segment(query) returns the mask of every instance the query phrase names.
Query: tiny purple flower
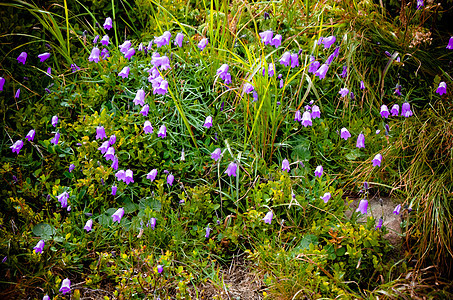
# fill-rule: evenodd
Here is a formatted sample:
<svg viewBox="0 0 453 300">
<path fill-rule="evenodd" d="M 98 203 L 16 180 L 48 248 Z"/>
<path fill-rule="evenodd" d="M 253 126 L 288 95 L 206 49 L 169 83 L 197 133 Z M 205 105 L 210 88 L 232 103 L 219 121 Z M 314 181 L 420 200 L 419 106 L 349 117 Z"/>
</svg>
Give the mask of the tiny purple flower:
<svg viewBox="0 0 453 300">
<path fill-rule="evenodd" d="M 90 232 L 92 229 L 93 222 L 92 219 L 89 219 L 86 223 L 84 227 L 84 229 L 88 232 Z"/>
<path fill-rule="evenodd" d="M 236 177 L 238 175 L 236 174 L 237 168 L 237 164 L 233 162 L 231 162 L 228 167 L 226 171 L 223 173 L 225 173 L 229 176 L 231 177 L 232 176 Z"/>
<path fill-rule="evenodd" d="M 126 54 L 128 50 L 131 46 L 132 45 L 130 41 L 128 40 L 127 39 L 124 43 L 119 46 L 120 50 L 121 53 Z"/>
<path fill-rule="evenodd" d="M 149 226 L 151 226 L 152 230 L 155 230 L 156 225 L 157 221 L 156 218 L 152 217 L 149 222 Z"/>
<path fill-rule="evenodd" d="M 295 113 L 294 121 L 298 122 L 302 121 L 300 110 L 297 110 Z"/>
<path fill-rule="evenodd" d="M 158 273 L 161 274 L 163 271 L 163 266 L 162 265 L 158 265 L 157 268 Z"/>
<path fill-rule="evenodd" d="M 319 118 L 320 118 L 321 114 L 320 116 L 320 110 L 318 106 L 316 105 L 315 104 L 312 108 L 311 117 L 312 119 Z"/>
<path fill-rule="evenodd" d="M 252 94 L 253 96 L 253 100 L 254 98 L 253 102 L 257 102 L 258 100 L 258 94 L 254 89 Z"/>
<path fill-rule="evenodd" d="M 203 126 L 203 127 L 208 128 L 212 127 L 212 118 L 213 117 L 209 116 L 207 118 L 206 116 L 205 122 Z"/>
<path fill-rule="evenodd" d="M 123 68 L 118 75 L 119 76 L 124 78 L 128 78 L 129 72 L 130 72 L 130 68 L 127 66 Z"/>
<path fill-rule="evenodd" d="M 437 93 L 441 96 L 447 92 L 447 86 L 445 82 L 440 82 L 440 83 L 436 91 L 436 93 Z"/>
<path fill-rule="evenodd" d="M 366 199 L 362 199 L 359 204 L 358 209 L 357 207 L 356 212 L 362 212 L 360 213 L 365 214 L 367 213 L 368 201 Z"/>
<path fill-rule="evenodd" d="M 365 85 L 363 81 L 361 81 L 360 84 L 360 89 L 363 89 L 361 90 L 365 89 Z"/>
<path fill-rule="evenodd" d="M 206 231 L 205 238 L 208 239 L 210 235 L 211 229 L 209 226 L 209 224 L 206 229 Z"/>
<path fill-rule="evenodd" d="M 387 106 L 386 105 L 382 105 L 381 107 L 380 114 L 382 118 L 388 118 L 389 114 L 389 111 Z"/>
<path fill-rule="evenodd" d="M 401 204 L 398 204 L 395 208 L 393 212 L 393 214 L 398 215 L 399 215 L 399 214 L 401 210 Z"/>
<path fill-rule="evenodd" d="M 312 125 L 311 115 L 309 111 L 305 111 L 302 116 L 302 120 L 301 124 L 305 127 L 309 126 L 313 126 Z"/>
<path fill-rule="evenodd" d="M 116 172 L 115 176 L 116 176 L 118 181 L 124 181 L 126 176 L 126 172 L 123 170 L 119 170 L 121 171 Z"/>
<path fill-rule="evenodd" d="M 103 25 L 104 29 L 109 30 L 111 29 L 113 24 L 112 23 L 112 19 L 109 17 L 107 17 L 104 24 Z"/>
<path fill-rule="evenodd" d="M 254 89 L 253 85 L 249 83 L 245 83 L 243 89 L 244 93 L 248 93 L 247 94 L 251 93 Z"/>
<path fill-rule="evenodd" d="M 446 48 L 446 49 L 453 50 L 453 36 L 451 37 L 450 38 L 448 44 Z"/>
<path fill-rule="evenodd" d="M 319 69 L 315 72 L 315 76 L 318 76 L 320 79 L 324 79 L 325 77 L 329 67 L 328 64 L 324 64 L 320 66 Z"/>
<path fill-rule="evenodd" d="M 123 217 L 125 212 L 124 213 L 124 208 L 119 208 L 112 216 L 113 222 L 118 222 L 118 224 L 119 224 L 122 218 Z"/>
<path fill-rule="evenodd" d="M 344 78 L 347 77 L 347 66 L 344 66 L 343 69 L 342 74 L 341 72 L 340 77 Z"/>
<path fill-rule="evenodd" d="M 299 66 L 299 60 L 298 55 L 297 53 L 293 53 L 292 55 L 291 53 L 291 68 L 295 68 L 295 67 Z"/>
<path fill-rule="evenodd" d="M 325 49 L 330 48 L 335 42 L 336 41 L 336 37 L 334 36 L 330 36 L 326 38 L 323 38 L 322 43 L 323 44 Z"/>
<path fill-rule="evenodd" d="M 108 35 L 104 35 L 102 39 L 101 40 L 101 44 L 105 46 L 107 46 L 109 43 L 109 37 Z"/>
<path fill-rule="evenodd" d="M 375 228 L 375 230 L 380 229 L 382 228 L 383 222 L 383 218 L 381 218 L 383 217 L 379 218 L 378 223 Z"/>
<path fill-rule="evenodd" d="M 208 44 L 208 40 L 207 38 L 203 38 L 198 44 L 198 49 L 199 47 L 200 51 L 203 51 L 207 45 Z"/>
<path fill-rule="evenodd" d="M 74 164 L 70 164 L 69 169 L 70 174 L 75 168 L 75 165 Z"/>
<path fill-rule="evenodd" d="M 134 183 L 133 176 L 133 171 L 129 169 L 127 171 L 126 169 L 124 181 L 127 185 L 131 182 Z"/>
<path fill-rule="evenodd" d="M 97 149 L 101 151 L 101 154 L 105 154 L 107 151 L 109 147 L 110 146 L 109 141 L 104 141 L 100 147 Z"/>
<path fill-rule="evenodd" d="M 133 48 L 129 48 L 125 54 L 124 57 L 128 59 L 129 60 L 131 59 L 134 54 L 135 56 L 135 49 Z"/>
<path fill-rule="evenodd" d="M 310 63 L 309 67 L 308 72 L 311 73 L 315 74 L 319 68 L 320 66 L 320 62 L 318 61 L 314 61 Z"/>
<path fill-rule="evenodd" d="M 99 62 L 99 58 L 100 52 L 99 48 L 95 47 L 94 47 L 91 52 L 91 53 L 89 57 L 89 61 L 95 61 L 93 62 L 97 63 Z"/>
<path fill-rule="evenodd" d="M 111 187 L 111 195 L 115 196 L 117 192 L 117 186 L 115 185 Z"/>
<path fill-rule="evenodd" d="M 110 136 L 109 141 L 108 141 L 110 146 L 114 144 L 115 144 L 116 140 L 116 135 L 114 134 Z"/>
<path fill-rule="evenodd" d="M 287 67 L 289 66 L 291 58 L 291 54 L 288 50 L 287 52 L 285 52 L 282 56 L 279 61 L 280 63 L 281 64 L 286 66 Z"/>
<path fill-rule="evenodd" d="M 149 111 L 149 105 L 147 104 L 145 104 L 142 108 L 140 112 L 144 116 L 146 117 L 148 115 Z"/>
<path fill-rule="evenodd" d="M 320 178 L 321 178 L 323 173 L 323 168 L 320 164 L 315 170 L 314 175 Z"/>
<path fill-rule="evenodd" d="M 364 134 L 360 133 L 357 139 L 356 147 L 359 148 L 365 148 L 365 138 Z"/>
<path fill-rule="evenodd" d="M 265 45 L 271 44 L 273 35 L 273 32 L 271 30 L 267 30 L 269 31 L 266 31 L 259 33 L 259 37 L 260 36 L 262 41 L 264 44 Z"/>
<path fill-rule="evenodd" d="M 29 131 L 25 138 L 26 139 L 30 141 L 34 141 L 33 140 L 35 136 L 35 132 L 36 133 L 34 129 L 33 129 Z"/>
<path fill-rule="evenodd" d="M 339 93 L 342 97 L 346 97 L 348 95 L 349 91 L 347 88 L 341 88 L 339 92 Z"/>
<path fill-rule="evenodd" d="M 221 79 L 226 80 L 226 75 L 227 77 L 229 67 L 228 64 L 223 64 L 222 66 L 218 68 L 216 73 Z"/>
<path fill-rule="evenodd" d="M 54 138 L 51 139 L 51 143 L 54 143 L 52 144 L 57 145 L 59 141 L 60 133 L 58 132 L 56 132 Z"/>
<path fill-rule="evenodd" d="M 322 197 L 319 197 L 325 202 L 323 203 L 327 203 L 331 198 L 331 194 L 330 192 L 326 192 Z"/>
<path fill-rule="evenodd" d="M 270 224 L 271 224 L 273 216 L 273 212 L 271 211 L 269 211 L 265 216 L 263 219 L 265 223 Z"/>
<path fill-rule="evenodd" d="M 340 135 L 340 137 L 344 139 L 345 140 L 347 140 L 350 136 L 351 138 L 351 135 L 347 129 L 343 127 L 341 130 Z"/>
<path fill-rule="evenodd" d="M 96 129 L 96 141 L 97 139 L 101 139 L 101 140 L 107 137 L 105 132 L 105 128 L 102 126 L 98 126 Z"/>
<path fill-rule="evenodd" d="M 423 0 L 417 0 L 417 4 L 416 9 L 418 10 L 423 9 L 421 8 L 425 5 L 424 4 Z"/>
<path fill-rule="evenodd" d="M 398 116 L 399 112 L 399 106 L 398 104 L 394 104 L 391 109 L 391 112 L 392 116 Z"/>
<path fill-rule="evenodd" d="M 23 146 L 23 142 L 22 140 L 18 140 L 9 148 L 11 148 L 13 153 L 15 153 L 19 154 L 20 151 Z"/>
<path fill-rule="evenodd" d="M 165 138 L 167 134 L 166 133 L 166 126 L 164 125 L 163 124 L 160 128 L 158 133 L 158 137 Z"/>
<path fill-rule="evenodd" d="M 290 171 L 290 167 L 289 162 L 287 159 L 284 159 L 282 162 L 282 171 L 286 171 L 288 172 Z"/>
<path fill-rule="evenodd" d="M 160 48 L 161 47 L 169 44 L 171 37 L 171 33 L 169 31 L 165 31 L 162 36 L 156 37 L 155 36 L 154 42 L 156 45 L 156 46 Z"/>
<path fill-rule="evenodd" d="M 154 181 L 158 173 L 158 170 L 157 169 L 153 169 L 147 174 L 146 178 L 150 180 L 151 182 Z"/>
<path fill-rule="evenodd" d="M 382 156 L 381 154 L 377 154 L 372 161 L 373 165 L 374 166 L 378 166 L 380 167 L 382 160 Z"/>
<path fill-rule="evenodd" d="M 20 92 L 20 88 L 18 88 L 16 92 L 15 97 L 17 100 L 19 98 L 21 90 Z"/>
<path fill-rule="evenodd" d="M 404 102 L 406 103 L 403 103 L 401 111 L 401 115 L 407 118 L 408 117 L 412 116 L 412 114 L 413 114 L 411 110 L 410 105 L 408 102 Z"/>
<path fill-rule="evenodd" d="M 17 60 L 18 62 L 23 64 L 24 66 L 27 58 L 27 54 L 26 52 L 22 52 L 17 58 Z"/>
<path fill-rule="evenodd" d="M 279 34 L 277 34 L 272 40 L 270 44 L 271 45 L 276 47 L 274 48 L 278 48 L 281 44 L 282 40 L 282 36 Z"/>
<path fill-rule="evenodd" d="M 211 158 L 215 161 L 218 161 L 216 160 L 220 159 L 221 155 L 221 150 L 220 148 L 216 148 L 211 154 Z"/>
<path fill-rule="evenodd" d="M 33 249 L 35 250 L 35 253 L 42 253 L 43 249 L 45 245 L 45 244 L 44 240 L 40 240 L 37 244 Z"/>
<path fill-rule="evenodd" d="M 113 161 L 115 157 L 115 152 L 114 148 L 110 146 L 107 150 L 105 154 L 104 153 L 104 157 L 105 157 L 107 161 L 111 160 Z"/>
<path fill-rule="evenodd" d="M 38 57 L 40 60 L 40 62 L 43 62 L 49 58 L 51 54 L 49 53 L 41 53 L 43 54 L 39 54 Z"/>
<path fill-rule="evenodd" d="M 3 88 L 6 81 L 6 79 L 2 77 L 0 77 L 0 91 L 3 91 Z"/>
<path fill-rule="evenodd" d="M 63 294 L 70 293 L 70 289 L 71 281 L 67 278 L 62 281 L 62 285 L 59 291 Z"/>
<path fill-rule="evenodd" d="M 67 192 L 63 192 L 63 193 L 57 196 L 58 201 L 61 203 L 61 207 L 64 208 L 66 208 L 68 203 L 69 195 Z"/>
<path fill-rule="evenodd" d="M 184 34 L 180 33 L 178 33 L 175 38 L 174 44 L 177 45 L 179 46 L 177 47 L 182 47 L 183 40 L 184 36 Z"/>
<path fill-rule="evenodd" d="M 399 84 L 397 84 L 395 88 L 394 94 L 398 95 L 396 96 L 401 96 L 401 87 L 403 87 Z"/>
<path fill-rule="evenodd" d="M 148 121 L 145 121 L 144 126 L 144 132 L 147 133 L 151 133 L 152 135 L 153 131 L 153 128 L 150 122 L 151 121 L 146 120 Z"/>
<path fill-rule="evenodd" d="M 169 174 L 167 177 L 167 184 L 171 186 L 172 186 L 172 185 L 174 181 L 174 176 L 173 174 Z"/>
</svg>

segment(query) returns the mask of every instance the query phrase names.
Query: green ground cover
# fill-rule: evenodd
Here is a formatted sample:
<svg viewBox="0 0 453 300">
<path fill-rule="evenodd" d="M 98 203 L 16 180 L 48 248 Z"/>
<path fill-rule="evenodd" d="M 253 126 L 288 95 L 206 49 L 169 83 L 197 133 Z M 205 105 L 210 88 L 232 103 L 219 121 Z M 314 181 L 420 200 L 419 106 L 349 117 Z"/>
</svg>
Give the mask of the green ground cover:
<svg viewBox="0 0 453 300">
<path fill-rule="evenodd" d="M 2 297 L 22 299 L 81 299 L 88 296 L 109 299 L 231 299 L 223 274 L 239 258 L 261 282 L 252 299 L 383 299 L 419 297 L 451 298 L 453 289 L 447 279 L 452 273 L 452 125 L 451 101 L 453 29 L 447 26 L 453 12 L 449 1 L 437 5 L 428 1 L 376 3 L 368 1 L 138 1 L 57 1 L 50 3 L 18 1 L 1 4 L 0 112 L 2 116 L 0 230 L 0 287 Z M 367 206 L 389 195 L 394 199 L 402 233 L 398 244 L 389 244 L 383 215 Z"/>
</svg>

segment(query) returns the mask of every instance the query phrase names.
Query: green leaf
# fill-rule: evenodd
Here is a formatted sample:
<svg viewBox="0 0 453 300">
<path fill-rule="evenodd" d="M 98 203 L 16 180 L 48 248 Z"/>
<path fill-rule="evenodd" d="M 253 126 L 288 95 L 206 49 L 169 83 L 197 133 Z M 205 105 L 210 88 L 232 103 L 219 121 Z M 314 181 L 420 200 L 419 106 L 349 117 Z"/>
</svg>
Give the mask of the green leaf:
<svg viewBox="0 0 453 300">
<path fill-rule="evenodd" d="M 39 223 L 33 227 L 32 231 L 35 235 L 40 237 L 44 239 L 50 239 L 51 236 L 55 234 L 56 230 L 54 227 L 46 223 Z"/>
</svg>

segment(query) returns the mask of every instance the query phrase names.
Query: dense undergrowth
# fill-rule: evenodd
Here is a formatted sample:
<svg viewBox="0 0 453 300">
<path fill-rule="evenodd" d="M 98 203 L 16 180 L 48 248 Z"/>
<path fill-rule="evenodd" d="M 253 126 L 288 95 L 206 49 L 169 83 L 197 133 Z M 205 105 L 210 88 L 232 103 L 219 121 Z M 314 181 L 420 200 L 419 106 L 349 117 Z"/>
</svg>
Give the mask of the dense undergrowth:
<svg viewBox="0 0 453 300">
<path fill-rule="evenodd" d="M 237 253 L 245 254 L 265 284 L 255 298 L 279 299 L 356 298 L 397 298 L 405 296 L 449 297 L 452 287 L 442 279 L 452 272 L 451 228 L 451 64 L 450 33 L 441 21 L 452 12 L 447 2 L 439 6 L 428 3 L 416 8 L 416 1 L 395 10 L 366 1 L 337 2 L 325 1 L 238 2 L 220 1 L 211 2 L 99 1 L 88 3 L 81 1 L 56 2 L 46 7 L 21 1 L 2 5 L 2 25 L 9 16 L 18 26 L 3 26 L 0 71 L 4 84 L 0 93 L 2 122 L 1 163 L 0 175 L 3 183 L 0 218 L 1 284 L 2 296 L 12 298 L 78 298 L 94 290 L 103 292 L 104 297 L 123 299 L 198 299 L 204 296 L 203 284 L 210 281 L 218 290 L 219 300 L 224 289 L 221 271 Z M 383 237 L 387 232 L 381 215 L 366 208 L 378 193 L 396 196 L 395 214 L 400 214 L 404 245 L 391 245 Z M 361 196 L 357 212 L 343 191 Z M 37 56 L 49 52 L 50 57 L 42 61 Z M 105 17 L 113 18 L 111 26 Z"/>
</svg>

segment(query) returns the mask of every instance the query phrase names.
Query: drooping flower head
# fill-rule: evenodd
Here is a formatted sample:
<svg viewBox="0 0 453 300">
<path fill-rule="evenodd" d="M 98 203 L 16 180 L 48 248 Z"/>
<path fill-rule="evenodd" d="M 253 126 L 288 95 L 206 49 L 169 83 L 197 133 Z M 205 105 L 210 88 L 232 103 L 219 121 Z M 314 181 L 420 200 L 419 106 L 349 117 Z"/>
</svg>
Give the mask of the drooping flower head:
<svg viewBox="0 0 453 300">
<path fill-rule="evenodd" d="M 39 54 L 38 57 L 40 60 L 40 62 L 43 62 L 49 58 L 51 54 L 46 52 L 46 53 Z"/>
<path fill-rule="evenodd" d="M 93 222 L 92 219 L 89 219 L 86 223 L 84 227 L 84 229 L 88 232 L 90 232 L 92 229 Z"/>
<path fill-rule="evenodd" d="M 2 77 L 0 77 L 0 91 L 3 91 L 3 88 L 6 81 L 6 79 Z"/>
<path fill-rule="evenodd" d="M 347 66 L 344 66 L 343 69 L 342 74 L 341 72 L 340 77 L 344 78 L 347 77 Z"/>
<path fill-rule="evenodd" d="M 112 28 L 113 23 L 111 18 L 109 17 L 108 16 L 105 20 L 104 24 L 103 25 L 104 29 L 109 30 Z"/>
<path fill-rule="evenodd" d="M 34 129 L 33 129 L 29 131 L 25 138 L 26 139 L 30 141 L 34 141 L 33 140 L 35 136 L 35 132 L 36 133 Z"/>
<path fill-rule="evenodd" d="M 96 47 L 94 47 L 91 52 L 90 56 L 89 57 L 89 61 L 94 61 L 96 63 L 100 62 L 99 61 L 100 49 Z"/>
<path fill-rule="evenodd" d="M 65 192 L 63 192 L 63 193 L 57 196 L 58 201 L 61 203 L 61 207 L 64 208 L 66 208 L 68 203 L 69 195 L 69 193 Z"/>
<path fill-rule="evenodd" d="M 320 62 L 318 61 L 312 61 L 309 66 L 308 71 L 310 73 L 311 73 L 315 74 L 319 68 L 320 64 Z"/>
<path fill-rule="evenodd" d="M 42 253 L 43 249 L 45 245 L 45 244 L 44 240 L 40 240 L 37 244 L 33 249 L 35 250 L 35 253 Z"/>
<path fill-rule="evenodd" d="M 330 192 L 326 192 L 323 196 L 319 197 L 325 202 L 323 203 L 327 203 L 331 198 L 331 194 Z"/>
<path fill-rule="evenodd" d="M 174 44 L 178 46 L 178 47 L 182 47 L 183 40 L 184 36 L 184 34 L 180 33 L 178 33 L 175 38 Z"/>
<path fill-rule="evenodd" d="M 147 174 L 146 178 L 150 180 L 151 182 L 154 181 L 158 173 L 158 170 L 157 169 L 153 169 Z"/>
<path fill-rule="evenodd" d="M 375 230 L 380 229 L 382 228 L 383 222 L 383 218 L 381 218 L 383 217 L 379 218 L 378 223 L 375 228 Z"/>
<path fill-rule="evenodd" d="M 245 83 L 243 89 L 244 93 L 248 93 L 247 94 L 251 93 L 254 89 L 253 85 L 249 83 Z"/>
<path fill-rule="evenodd" d="M 101 139 L 101 140 L 107 137 L 105 132 L 105 128 L 102 126 L 98 126 L 96 129 L 96 141 L 97 139 Z"/>
<path fill-rule="evenodd" d="M 340 132 L 340 137 L 344 139 L 345 140 L 347 140 L 350 136 L 351 138 L 351 135 L 348 130 L 344 127 L 343 127 Z"/>
<path fill-rule="evenodd" d="M 123 170 L 119 170 L 117 173 L 116 171 L 115 178 L 116 176 L 118 181 L 123 181 L 125 180 L 126 172 Z"/>
<path fill-rule="evenodd" d="M 259 33 L 259 37 L 260 36 L 262 41 L 264 45 L 267 45 L 271 43 L 272 42 L 273 32 L 271 30 L 267 30 L 269 31 L 266 31 Z"/>
<path fill-rule="evenodd" d="M 291 53 L 288 51 L 284 53 L 280 59 L 280 61 L 279 59 L 280 64 L 287 66 L 285 67 L 289 66 L 291 58 Z"/>
<path fill-rule="evenodd" d="M 149 222 L 150 227 L 151 225 L 152 230 L 156 230 L 155 229 L 157 222 L 156 218 L 152 217 Z"/>
<path fill-rule="evenodd" d="M 438 87 L 436 91 L 436 93 L 437 93 L 441 96 L 446 93 L 447 86 L 445 82 L 440 82 Z"/>
<path fill-rule="evenodd" d="M 401 111 L 401 115 L 407 118 L 408 117 L 412 116 L 413 113 L 412 113 L 410 105 L 408 102 L 404 102 L 406 103 L 403 103 Z"/>
<path fill-rule="evenodd" d="M 22 52 L 17 58 L 17 60 L 18 62 L 23 64 L 24 66 L 27 58 L 27 54 L 26 52 Z"/>
<path fill-rule="evenodd" d="M 75 168 L 75 165 L 74 164 L 70 164 L 69 169 L 70 174 Z"/>
<path fill-rule="evenodd" d="M 147 104 L 145 104 L 142 108 L 140 112 L 143 116 L 147 116 L 149 112 L 149 105 Z"/>
<path fill-rule="evenodd" d="M 424 1 L 422 0 L 417 0 L 417 4 L 416 9 L 418 10 L 422 9 L 422 8 L 424 5 Z"/>
<path fill-rule="evenodd" d="M 135 56 L 135 49 L 133 48 L 129 48 L 125 54 L 124 55 L 125 58 L 129 60 L 131 59 L 134 54 Z"/>
<path fill-rule="evenodd" d="M 168 89 L 168 82 L 161 77 L 157 77 L 159 78 L 154 79 L 152 83 L 153 83 L 153 94 L 160 94 L 164 95 L 167 93 Z"/>
<path fill-rule="evenodd" d="M 297 110 L 295 113 L 294 121 L 299 122 L 302 120 L 300 110 Z"/>
<path fill-rule="evenodd" d="M 165 138 L 166 136 L 166 126 L 164 125 L 163 124 L 160 128 L 158 133 L 158 137 Z"/>
<path fill-rule="evenodd" d="M 367 213 L 368 201 L 366 199 L 362 199 L 359 204 L 358 209 L 357 207 L 356 212 L 362 212 L 360 213 L 365 214 Z"/>
<path fill-rule="evenodd" d="M 382 156 L 381 154 L 377 154 L 373 159 L 372 161 L 373 165 L 374 166 L 378 166 L 380 167 L 382 160 Z"/>
<path fill-rule="evenodd" d="M 315 76 L 317 76 L 321 79 L 324 79 L 328 70 L 329 67 L 328 64 L 324 64 L 320 66 L 315 73 Z"/>
<path fill-rule="evenodd" d="M 357 139 L 356 147 L 359 148 L 365 148 L 365 138 L 364 134 L 360 133 Z"/>
<path fill-rule="evenodd" d="M 114 184 L 111 188 L 111 195 L 115 196 L 117 192 L 117 186 L 115 185 Z"/>
<path fill-rule="evenodd" d="M 382 118 L 388 118 L 389 114 L 390 114 L 387 106 L 386 105 L 382 105 L 380 110 L 380 114 Z"/>
<path fill-rule="evenodd" d="M 284 159 L 282 162 L 282 171 L 286 171 L 288 172 L 290 171 L 290 167 L 289 162 L 287 159 Z"/>
<path fill-rule="evenodd" d="M 231 177 L 232 176 L 236 177 L 238 175 L 236 174 L 237 168 L 237 164 L 233 162 L 231 162 L 228 167 L 226 171 L 223 173 L 225 173 L 229 176 Z"/>
<path fill-rule="evenodd" d="M 207 238 L 205 239 L 209 238 L 211 230 L 211 227 L 210 229 L 209 224 L 206 228 L 205 238 Z"/>
<path fill-rule="evenodd" d="M 60 133 L 58 132 L 56 132 L 54 138 L 51 139 L 51 143 L 54 143 L 52 144 L 57 145 L 59 141 Z"/>
<path fill-rule="evenodd" d="M 270 224 L 271 224 L 273 217 L 273 212 L 271 211 L 269 211 L 265 216 L 263 219 L 265 223 Z"/>
<path fill-rule="evenodd" d="M 298 55 L 297 53 L 293 53 L 292 55 L 291 53 L 291 68 L 295 68 L 295 67 L 299 66 L 299 60 Z"/>
<path fill-rule="evenodd" d="M 212 118 L 211 116 L 207 116 L 205 121 L 203 127 L 208 128 L 212 127 Z"/>
<path fill-rule="evenodd" d="M 125 171 L 125 176 L 124 181 L 127 185 L 132 182 L 133 183 L 134 183 L 133 176 L 133 171 L 129 169 Z"/>
<path fill-rule="evenodd" d="M 320 164 L 315 170 L 314 175 L 320 178 L 321 178 L 323 173 L 323 168 Z"/>
<path fill-rule="evenodd" d="M 123 78 L 128 78 L 129 72 L 130 72 L 130 68 L 127 66 L 126 66 L 120 71 L 121 72 L 117 75 Z"/>
<path fill-rule="evenodd" d="M 226 77 L 228 73 L 229 68 L 228 64 L 222 64 L 224 65 L 220 66 L 216 73 L 221 79 L 226 80 Z"/>
<path fill-rule="evenodd" d="M 105 46 L 108 46 L 109 42 L 109 37 L 108 35 L 104 35 L 102 39 L 101 40 L 101 44 Z"/>
<path fill-rule="evenodd" d="M 13 153 L 19 154 L 20 151 L 23 146 L 23 142 L 22 140 L 18 140 L 11 146 L 9 147 L 11 148 Z"/>
<path fill-rule="evenodd" d="M 203 51 L 208 44 L 208 40 L 207 38 L 203 38 L 198 44 L 198 49 L 199 47 L 200 51 Z"/>
<path fill-rule="evenodd" d="M 62 281 L 62 285 L 59 291 L 63 294 L 69 293 L 71 288 L 70 285 L 71 287 L 71 281 L 67 278 Z"/>
<path fill-rule="evenodd" d="M 360 84 L 360 89 L 363 89 L 361 90 L 365 89 L 365 85 L 363 81 L 361 81 Z"/>
<path fill-rule="evenodd" d="M 171 186 L 172 186 L 172 185 L 174 181 L 174 175 L 172 174 L 168 174 L 167 179 L 167 184 Z"/>
<path fill-rule="evenodd" d="M 216 160 L 220 159 L 221 155 L 221 150 L 220 148 L 216 148 L 211 154 L 211 158 L 215 161 L 218 161 Z"/>
<path fill-rule="evenodd" d="M 398 215 L 399 215 L 399 214 L 401 210 L 401 204 L 398 204 L 395 208 L 393 212 L 393 214 Z"/>
<path fill-rule="evenodd" d="M 402 86 L 400 84 L 396 84 L 395 90 L 394 93 L 395 94 L 398 96 L 401 96 L 401 90 Z"/>
<path fill-rule="evenodd" d="M 153 132 L 153 128 L 150 121 L 146 120 L 148 121 L 145 121 L 144 126 L 144 131 L 145 133 L 149 133 L 152 134 Z"/>
<path fill-rule="evenodd" d="M 311 115 L 309 111 L 305 111 L 302 116 L 302 120 L 301 124 L 305 127 L 309 126 L 313 126 L 312 125 Z"/>
<path fill-rule="evenodd" d="M 322 40 L 322 44 L 323 44 L 325 49 L 329 48 L 335 43 L 336 39 L 336 37 L 334 36 L 330 36 L 326 38 L 323 38 Z"/>
<path fill-rule="evenodd" d="M 125 212 L 124 213 L 124 208 L 119 208 L 112 216 L 113 222 L 118 222 L 118 224 L 119 224 L 122 218 L 123 217 Z"/>
<path fill-rule="evenodd" d="M 108 162 L 109 160 L 113 161 L 115 157 L 115 150 L 114 148 L 110 146 L 107 150 L 105 154 L 104 155 L 104 156 Z"/>
<path fill-rule="evenodd" d="M 51 120 L 51 124 L 55 127 L 57 126 L 58 122 L 58 116 L 54 115 L 56 116 L 53 116 Z"/>
<path fill-rule="evenodd" d="M 131 47 L 132 43 L 128 40 L 125 41 L 119 46 L 120 50 L 121 53 L 126 54 L 130 47 Z"/>
<path fill-rule="evenodd" d="M 451 37 L 450 38 L 448 44 L 446 48 L 446 49 L 453 50 L 453 36 Z"/>
<path fill-rule="evenodd" d="M 391 111 L 392 116 L 398 116 L 399 112 L 399 106 L 398 104 L 394 104 L 392 107 L 390 113 Z"/>
<path fill-rule="evenodd" d="M 163 271 L 163 266 L 162 265 L 158 265 L 157 268 L 158 273 L 161 274 Z"/>
<path fill-rule="evenodd" d="M 342 97 L 346 97 L 349 93 L 349 90 L 346 88 L 341 88 L 339 92 L 339 93 Z"/>
<path fill-rule="evenodd" d="M 162 36 L 158 37 L 155 37 L 154 42 L 155 43 L 157 47 L 161 47 L 169 44 L 171 37 L 171 33 L 169 31 L 165 31 Z"/>
<path fill-rule="evenodd" d="M 281 44 L 282 40 L 282 36 L 280 34 L 276 34 L 274 38 L 272 38 L 272 42 L 271 40 L 270 45 L 275 46 L 275 48 L 278 48 Z"/>
<path fill-rule="evenodd" d="M 109 147 L 110 146 L 109 141 L 104 141 L 100 147 L 97 149 L 101 151 L 101 154 L 105 154 L 107 151 Z"/>
</svg>

